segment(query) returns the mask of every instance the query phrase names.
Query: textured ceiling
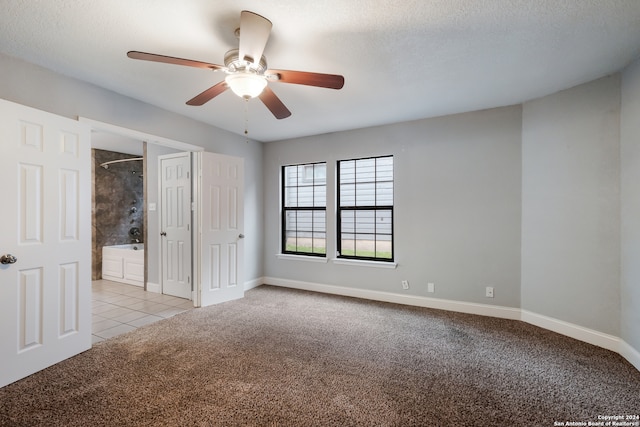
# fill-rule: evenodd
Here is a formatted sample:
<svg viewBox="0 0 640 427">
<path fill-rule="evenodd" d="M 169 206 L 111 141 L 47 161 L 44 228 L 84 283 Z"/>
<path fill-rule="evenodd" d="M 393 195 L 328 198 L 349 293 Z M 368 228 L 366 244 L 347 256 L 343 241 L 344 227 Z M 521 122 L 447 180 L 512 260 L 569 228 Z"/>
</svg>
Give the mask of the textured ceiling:
<svg viewBox="0 0 640 427">
<path fill-rule="evenodd" d="M 377 125 L 513 104 L 561 90 L 617 71 L 640 55 L 640 0 L 317 0 L 309 3 L 296 0 L 46 0 L 0 0 L 0 51 L 53 70 L 242 135 L 247 117 L 250 138 L 268 141 Z M 346 86 L 340 91 L 272 82 L 270 86 L 293 113 L 288 119 L 276 120 L 258 99 L 246 103 L 228 91 L 201 107 L 188 107 L 184 102 L 224 78 L 224 73 L 128 59 L 125 52 L 137 50 L 222 64 L 225 51 L 238 46 L 234 36 L 243 8 L 262 15 L 274 22 L 265 53 L 269 66 L 273 68 L 343 74 Z"/>
</svg>

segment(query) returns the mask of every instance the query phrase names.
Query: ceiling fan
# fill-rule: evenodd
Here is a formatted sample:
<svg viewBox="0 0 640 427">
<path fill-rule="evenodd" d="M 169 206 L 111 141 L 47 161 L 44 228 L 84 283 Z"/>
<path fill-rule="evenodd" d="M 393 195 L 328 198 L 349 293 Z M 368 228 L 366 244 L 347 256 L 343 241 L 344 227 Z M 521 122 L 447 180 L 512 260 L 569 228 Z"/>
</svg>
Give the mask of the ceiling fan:
<svg viewBox="0 0 640 427">
<path fill-rule="evenodd" d="M 292 114 L 283 103 L 268 86 L 268 82 L 276 82 L 297 84 L 334 89 L 341 89 L 344 84 L 344 77 L 340 75 L 273 69 L 268 69 L 266 58 L 262 55 L 272 28 L 272 22 L 260 15 L 246 10 L 241 12 L 241 19 L 240 28 L 236 30 L 236 34 L 239 38 L 239 48 L 229 50 L 224 57 L 224 66 L 215 64 L 180 58 L 136 51 L 128 51 L 127 57 L 134 59 L 187 66 L 225 72 L 227 74 L 224 80 L 209 88 L 186 102 L 187 105 L 201 106 L 230 88 L 237 95 L 247 100 L 251 98 L 258 97 L 278 120 L 288 117 Z"/>
</svg>

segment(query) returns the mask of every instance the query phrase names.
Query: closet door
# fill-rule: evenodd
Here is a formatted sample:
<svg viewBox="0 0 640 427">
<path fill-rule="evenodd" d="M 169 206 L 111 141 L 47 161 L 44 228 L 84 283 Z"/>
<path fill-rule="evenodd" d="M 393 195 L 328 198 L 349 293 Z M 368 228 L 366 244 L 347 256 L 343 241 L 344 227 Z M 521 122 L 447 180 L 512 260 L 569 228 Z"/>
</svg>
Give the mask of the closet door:
<svg viewBox="0 0 640 427">
<path fill-rule="evenodd" d="M 192 299 L 192 251 L 191 208 L 192 204 L 191 189 L 191 156 L 189 152 L 159 156 L 160 180 L 160 198 L 161 248 L 162 280 L 162 293 L 187 299 Z"/>
</svg>

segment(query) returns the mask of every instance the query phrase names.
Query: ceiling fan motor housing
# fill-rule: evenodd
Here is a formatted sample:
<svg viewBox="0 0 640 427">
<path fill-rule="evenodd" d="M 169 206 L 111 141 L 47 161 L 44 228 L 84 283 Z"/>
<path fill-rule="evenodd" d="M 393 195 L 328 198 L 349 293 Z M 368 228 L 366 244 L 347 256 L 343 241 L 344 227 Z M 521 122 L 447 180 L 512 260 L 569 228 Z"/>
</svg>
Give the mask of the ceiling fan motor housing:
<svg viewBox="0 0 640 427">
<path fill-rule="evenodd" d="M 250 72 L 263 75 L 267 68 L 267 62 L 265 56 L 261 56 L 260 61 L 256 64 L 251 57 L 239 58 L 239 49 L 231 49 L 225 53 L 224 62 L 229 72 L 233 73 L 236 72 Z"/>
</svg>

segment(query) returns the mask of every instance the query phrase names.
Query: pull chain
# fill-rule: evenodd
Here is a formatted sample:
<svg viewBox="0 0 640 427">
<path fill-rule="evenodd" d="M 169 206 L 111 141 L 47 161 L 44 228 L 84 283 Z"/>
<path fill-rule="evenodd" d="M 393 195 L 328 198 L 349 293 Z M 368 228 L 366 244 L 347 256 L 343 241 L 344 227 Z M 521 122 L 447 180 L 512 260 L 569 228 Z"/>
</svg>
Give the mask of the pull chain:
<svg viewBox="0 0 640 427">
<path fill-rule="evenodd" d="M 246 137 L 246 141 L 247 143 L 249 142 L 248 135 L 248 114 L 249 98 L 245 98 L 244 114 L 245 122 L 245 128 L 244 133 Z"/>
</svg>

